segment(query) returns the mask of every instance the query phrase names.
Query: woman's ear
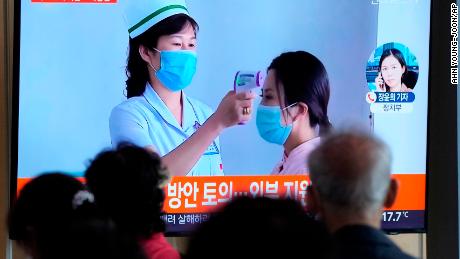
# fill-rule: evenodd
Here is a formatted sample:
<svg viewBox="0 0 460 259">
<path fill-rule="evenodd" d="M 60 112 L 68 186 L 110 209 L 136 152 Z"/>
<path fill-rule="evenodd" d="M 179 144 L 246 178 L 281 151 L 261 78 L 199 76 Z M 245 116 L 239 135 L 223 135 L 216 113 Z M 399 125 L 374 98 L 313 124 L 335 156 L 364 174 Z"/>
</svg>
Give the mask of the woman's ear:
<svg viewBox="0 0 460 259">
<path fill-rule="evenodd" d="M 153 55 L 150 50 L 146 47 L 142 45 L 140 45 L 139 48 L 139 53 L 141 57 L 145 62 L 149 63 L 153 62 L 151 60 L 152 57 L 153 59 Z"/>
<path fill-rule="evenodd" d="M 295 121 L 301 118 L 309 118 L 308 110 L 309 110 L 307 105 L 306 104 L 302 102 L 298 102 L 296 106 L 290 111 L 289 112 L 289 117 L 293 120 L 291 121 Z"/>
<path fill-rule="evenodd" d="M 299 102 L 297 105 L 297 113 L 294 117 L 294 119 L 298 119 L 296 118 L 300 116 L 306 116 L 307 118 L 309 114 L 309 110 L 308 105 L 302 102 Z"/>
</svg>

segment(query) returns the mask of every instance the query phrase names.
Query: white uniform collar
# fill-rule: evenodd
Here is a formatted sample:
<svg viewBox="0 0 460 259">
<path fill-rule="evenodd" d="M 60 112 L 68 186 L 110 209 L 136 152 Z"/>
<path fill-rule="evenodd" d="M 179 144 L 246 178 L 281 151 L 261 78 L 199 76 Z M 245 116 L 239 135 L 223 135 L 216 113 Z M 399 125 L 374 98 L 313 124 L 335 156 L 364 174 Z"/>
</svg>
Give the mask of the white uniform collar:
<svg viewBox="0 0 460 259">
<path fill-rule="evenodd" d="M 189 128 L 194 126 L 197 120 L 194 108 L 191 103 L 188 97 L 186 97 L 185 92 L 182 91 L 183 115 L 183 126 L 181 127 L 176 119 L 172 113 L 150 84 L 147 82 L 143 95 L 151 106 L 158 112 L 165 122 L 173 126 L 179 130 L 186 132 L 190 129 Z M 202 122 L 198 122 L 201 124 Z"/>
</svg>

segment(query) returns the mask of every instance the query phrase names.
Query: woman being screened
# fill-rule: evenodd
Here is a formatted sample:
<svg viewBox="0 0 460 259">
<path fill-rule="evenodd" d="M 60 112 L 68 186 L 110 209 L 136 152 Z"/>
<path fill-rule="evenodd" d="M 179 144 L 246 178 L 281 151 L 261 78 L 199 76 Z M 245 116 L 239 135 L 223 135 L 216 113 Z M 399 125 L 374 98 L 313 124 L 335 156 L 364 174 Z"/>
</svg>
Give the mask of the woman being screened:
<svg viewBox="0 0 460 259">
<path fill-rule="evenodd" d="M 327 73 L 321 61 L 311 54 L 304 51 L 298 51 L 284 53 L 274 59 L 268 68 L 268 73 L 262 91 L 262 99 L 257 111 L 257 126 L 260 136 L 266 141 L 283 146 L 284 150 L 281 161 L 273 169 L 272 174 L 276 175 L 297 174 L 307 174 L 308 170 L 306 162 L 309 154 L 320 142 L 320 135 L 326 133 L 331 127 L 327 112 L 330 93 L 330 87 Z"/>
</svg>

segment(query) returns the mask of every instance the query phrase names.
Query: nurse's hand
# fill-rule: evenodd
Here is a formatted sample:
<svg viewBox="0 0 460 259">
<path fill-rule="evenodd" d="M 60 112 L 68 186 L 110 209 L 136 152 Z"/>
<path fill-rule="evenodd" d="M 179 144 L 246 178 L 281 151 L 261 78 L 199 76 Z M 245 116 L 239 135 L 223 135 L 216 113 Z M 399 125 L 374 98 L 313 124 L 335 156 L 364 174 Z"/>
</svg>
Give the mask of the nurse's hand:
<svg viewBox="0 0 460 259">
<path fill-rule="evenodd" d="M 233 126 L 239 123 L 244 123 L 250 120 L 252 116 L 252 102 L 255 97 L 254 93 L 247 92 L 243 92 L 236 94 L 235 91 L 229 91 L 220 103 L 214 115 L 221 126 L 225 128 Z"/>
<path fill-rule="evenodd" d="M 163 162 L 167 167 L 170 172 L 174 175 L 186 175 L 194 166 L 209 146 L 221 133 L 225 128 L 247 121 L 251 118 L 252 110 L 252 101 L 255 97 L 255 95 L 250 93 L 243 93 L 237 94 L 233 91 L 230 91 L 222 100 L 214 114 L 188 138 L 181 144 L 162 158 Z"/>
</svg>

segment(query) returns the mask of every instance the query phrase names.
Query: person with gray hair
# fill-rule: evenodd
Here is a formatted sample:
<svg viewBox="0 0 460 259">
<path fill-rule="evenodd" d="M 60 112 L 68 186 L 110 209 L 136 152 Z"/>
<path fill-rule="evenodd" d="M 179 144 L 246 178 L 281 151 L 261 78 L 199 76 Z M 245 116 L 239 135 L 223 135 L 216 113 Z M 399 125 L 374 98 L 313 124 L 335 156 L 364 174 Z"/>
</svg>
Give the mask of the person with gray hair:
<svg viewBox="0 0 460 259">
<path fill-rule="evenodd" d="M 309 210 L 323 220 L 334 237 L 337 258 L 380 258 L 384 259 L 395 258 L 413 258 L 404 253 L 380 230 L 383 207 L 389 208 L 394 203 L 398 188 L 397 180 L 391 179 L 391 167 L 392 157 L 388 146 L 376 138 L 366 134 L 357 132 L 342 132 L 333 134 L 326 138 L 322 142 L 310 155 L 308 163 L 312 183 L 308 191 L 308 204 Z"/>
</svg>

